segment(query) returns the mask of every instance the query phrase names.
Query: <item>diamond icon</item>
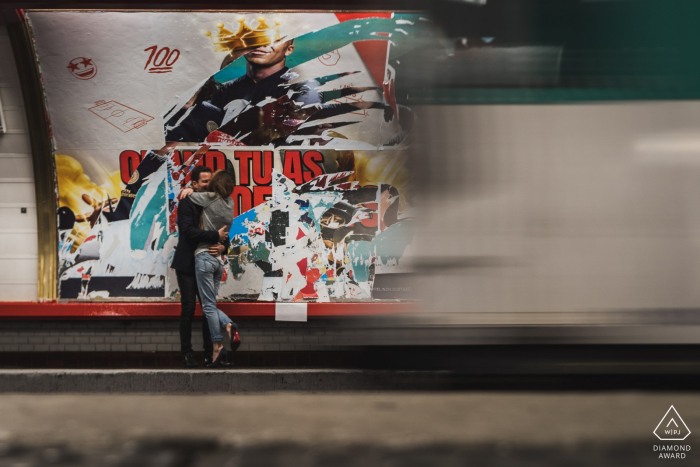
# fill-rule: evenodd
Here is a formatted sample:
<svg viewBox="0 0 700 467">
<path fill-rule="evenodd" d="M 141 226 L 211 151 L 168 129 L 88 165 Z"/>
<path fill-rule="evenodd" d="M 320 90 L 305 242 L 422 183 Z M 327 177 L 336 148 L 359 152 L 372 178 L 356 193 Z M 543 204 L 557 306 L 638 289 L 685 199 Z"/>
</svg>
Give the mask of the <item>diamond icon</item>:
<svg viewBox="0 0 700 467">
<path fill-rule="evenodd" d="M 653 433 L 661 440 L 672 440 L 676 441 L 685 440 L 691 432 L 673 405 L 672 405 L 659 423 Z"/>
</svg>

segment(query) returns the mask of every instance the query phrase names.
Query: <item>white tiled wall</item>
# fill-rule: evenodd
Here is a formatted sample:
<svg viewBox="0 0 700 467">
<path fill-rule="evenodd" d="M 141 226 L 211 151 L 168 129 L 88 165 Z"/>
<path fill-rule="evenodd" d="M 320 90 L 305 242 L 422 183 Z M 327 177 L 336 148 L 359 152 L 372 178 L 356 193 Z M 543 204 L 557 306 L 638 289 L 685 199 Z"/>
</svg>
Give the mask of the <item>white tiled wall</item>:
<svg viewBox="0 0 700 467">
<path fill-rule="evenodd" d="M 37 299 L 37 225 L 31 153 L 23 100 L 16 68 L 6 27 L 0 25 L 0 99 L 3 109 L 8 130 L 5 134 L 0 133 L 0 301 L 28 301 Z M 21 213 L 21 208 L 26 208 L 26 213 Z"/>
</svg>

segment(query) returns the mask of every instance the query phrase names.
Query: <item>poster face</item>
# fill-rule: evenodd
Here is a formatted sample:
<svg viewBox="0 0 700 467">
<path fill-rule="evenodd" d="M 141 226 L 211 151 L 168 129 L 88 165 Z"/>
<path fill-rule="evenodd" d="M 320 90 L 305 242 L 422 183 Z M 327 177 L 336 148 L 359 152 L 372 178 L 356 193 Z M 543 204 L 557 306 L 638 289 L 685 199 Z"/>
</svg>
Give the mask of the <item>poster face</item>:
<svg viewBox="0 0 700 467">
<path fill-rule="evenodd" d="M 406 271 L 404 259 L 412 250 L 412 191 L 406 156 L 416 118 L 400 92 L 401 60 L 438 37 L 431 21 L 422 14 L 391 13 L 67 12 L 28 12 L 28 17 L 44 85 L 55 152 L 59 230 L 59 297 L 63 299 L 178 299 L 179 293 L 174 271 L 170 267 L 178 240 L 178 195 L 191 184 L 191 172 L 198 164 L 227 172 L 234 179 L 234 213 L 219 300 L 344 301 L 403 297 L 376 293 L 377 284 L 394 283 Z"/>
</svg>

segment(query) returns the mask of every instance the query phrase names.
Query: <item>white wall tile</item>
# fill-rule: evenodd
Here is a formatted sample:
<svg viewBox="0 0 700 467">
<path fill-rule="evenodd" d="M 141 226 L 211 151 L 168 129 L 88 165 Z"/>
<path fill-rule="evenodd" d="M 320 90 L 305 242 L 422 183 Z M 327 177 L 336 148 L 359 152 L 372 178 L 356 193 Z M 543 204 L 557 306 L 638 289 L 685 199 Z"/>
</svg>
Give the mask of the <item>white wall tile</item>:
<svg viewBox="0 0 700 467">
<path fill-rule="evenodd" d="M 37 300 L 37 284 L 33 282 L 29 284 L 6 284 L 0 283 L 0 301 L 33 301 Z"/>
<path fill-rule="evenodd" d="M 16 229 L 16 232 L 12 232 L 8 229 L 4 230 L 0 228 L 0 236 L 2 240 L 0 243 L 0 258 L 14 256 L 37 256 L 38 245 L 36 239 L 37 235 L 35 229 Z"/>
<path fill-rule="evenodd" d="M 9 110 L 5 107 L 8 105 L 3 102 L 4 113 L 6 125 L 8 130 L 19 130 L 28 131 L 27 123 L 26 118 L 25 111 L 23 107 L 17 108 L 15 107 Z"/>
<path fill-rule="evenodd" d="M 7 85 L 9 86 L 0 86 L 0 99 L 4 107 L 23 107 L 24 105 L 23 98 L 20 87 L 16 87 Z"/>
<path fill-rule="evenodd" d="M 9 153 L 31 154 L 31 147 L 28 134 L 25 133 L 21 134 L 13 134 L 0 134 L 0 154 Z"/>
<path fill-rule="evenodd" d="M 3 106 L 7 127 L 11 130 L 20 130 L 24 133 L 12 133 L 0 134 L 0 225 L 0 301 L 31 301 L 37 299 L 37 227 L 34 183 L 16 183 L 11 180 L 25 181 L 34 179 L 30 143 L 24 106 L 16 68 L 9 39 L 6 28 L 0 26 L 0 100 Z M 21 207 L 27 207 L 27 213 L 21 213 Z"/>
<path fill-rule="evenodd" d="M 0 284 L 14 284 L 37 283 L 37 259 L 29 257 L 25 258 L 19 258 L 20 254 L 18 253 L 12 257 L 4 257 L 0 256 Z"/>
<path fill-rule="evenodd" d="M 2 182 L 0 185 L 0 201 L 4 203 L 27 203 L 35 206 L 35 200 L 34 185 L 31 183 L 12 183 Z M 11 218 L 2 220 L 4 225 L 12 225 L 13 221 Z"/>
<path fill-rule="evenodd" d="M 6 178 L 33 179 L 33 170 L 31 157 L 24 155 L 14 155 L 11 157 L 0 155 L 0 178 L 4 179 Z M 0 199 L 0 203 L 4 202 Z"/>
</svg>

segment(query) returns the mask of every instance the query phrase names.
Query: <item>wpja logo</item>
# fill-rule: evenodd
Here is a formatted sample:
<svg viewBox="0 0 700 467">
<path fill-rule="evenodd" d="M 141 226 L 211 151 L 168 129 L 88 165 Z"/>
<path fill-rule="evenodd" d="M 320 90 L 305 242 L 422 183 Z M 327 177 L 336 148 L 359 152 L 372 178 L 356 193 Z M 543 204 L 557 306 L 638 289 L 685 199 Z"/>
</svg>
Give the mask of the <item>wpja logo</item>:
<svg viewBox="0 0 700 467">
<path fill-rule="evenodd" d="M 668 410 L 657 426 L 653 433 L 656 435 L 659 440 L 666 441 L 683 441 L 691 434 L 690 430 L 682 419 L 680 415 L 672 405 Z M 687 452 L 691 450 L 691 445 L 677 444 L 662 444 L 653 446 L 654 452 L 659 452 L 659 458 L 664 459 L 685 459 Z"/>
</svg>

